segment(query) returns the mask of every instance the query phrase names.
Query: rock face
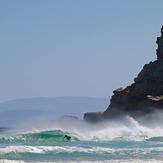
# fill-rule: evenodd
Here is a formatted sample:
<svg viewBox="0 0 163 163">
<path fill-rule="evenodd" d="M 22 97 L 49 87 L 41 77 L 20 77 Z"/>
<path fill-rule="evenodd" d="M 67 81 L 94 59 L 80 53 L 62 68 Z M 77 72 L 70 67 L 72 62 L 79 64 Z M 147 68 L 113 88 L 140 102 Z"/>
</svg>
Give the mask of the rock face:
<svg viewBox="0 0 163 163">
<path fill-rule="evenodd" d="M 105 112 L 99 114 L 97 113 L 85 113 L 84 118 L 85 119 L 91 121 L 93 116 L 93 122 L 105 119 L 112 118 L 120 116 L 123 114 L 127 115 L 125 114 L 131 115 L 136 117 L 139 116 L 143 116 L 143 115 L 151 112 L 157 108 L 163 110 L 163 27 L 162 25 L 161 32 L 161 36 L 157 38 L 156 44 L 157 42 L 158 46 L 158 47 L 156 51 L 157 56 L 157 60 L 156 60 L 145 65 L 141 71 L 138 75 L 134 80 L 134 83 L 129 86 L 125 88 L 119 88 L 113 91 L 114 95 L 112 96 L 110 105 L 109 106 Z"/>
</svg>

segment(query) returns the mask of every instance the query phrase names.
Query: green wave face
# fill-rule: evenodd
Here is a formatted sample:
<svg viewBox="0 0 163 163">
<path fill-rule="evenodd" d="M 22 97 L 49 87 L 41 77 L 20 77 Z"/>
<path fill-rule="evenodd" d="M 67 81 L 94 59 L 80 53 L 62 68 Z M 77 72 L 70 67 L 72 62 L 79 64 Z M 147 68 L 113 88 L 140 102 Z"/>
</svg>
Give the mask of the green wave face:
<svg viewBox="0 0 163 163">
<path fill-rule="evenodd" d="M 21 137 L 27 141 L 25 142 L 29 141 L 27 142 L 31 141 L 35 143 L 36 144 L 46 144 L 46 145 L 62 142 L 66 141 L 65 140 L 64 138 L 65 134 L 69 134 L 67 133 L 65 133 L 61 131 L 45 131 L 43 132 L 37 133 L 33 133 L 22 135 Z"/>
<path fill-rule="evenodd" d="M 160 142 L 163 142 L 163 137 L 161 136 L 157 136 L 159 137 L 152 137 L 145 140 L 147 141 Z"/>
<path fill-rule="evenodd" d="M 66 135 L 71 136 L 71 140 L 69 141 L 75 141 L 79 140 L 79 139 L 75 137 L 70 135 L 70 133 L 61 131 L 60 130 L 57 130 L 53 131 L 45 131 L 36 133 L 32 133 L 22 134 L 17 135 L 10 137 L 12 136 L 6 137 L 8 136 L 4 136 L 0 138 L 0 144 L 18 144 L 25 144 L 38 145 L 42 144 L 43 145 L 55 145 L 59 143 L 61 144 L 62 143 L 68 142 L 68 140 L 64 138 L 65 136 Z"/>
<path fill-rule="evenodd" d="M 44 139 L 42 140 L 46 139 L 44 140 L 49 139 L 53 139 L 60 140 L 64 138 L 65 134 L 69 134 L 68 133 L 64 133 L 64 132 L 57 130 L 59 131 L 46 131 L 38 133 L 32 133 L 23 135 L 23 137 L 31 139 Z"/>
</svg>

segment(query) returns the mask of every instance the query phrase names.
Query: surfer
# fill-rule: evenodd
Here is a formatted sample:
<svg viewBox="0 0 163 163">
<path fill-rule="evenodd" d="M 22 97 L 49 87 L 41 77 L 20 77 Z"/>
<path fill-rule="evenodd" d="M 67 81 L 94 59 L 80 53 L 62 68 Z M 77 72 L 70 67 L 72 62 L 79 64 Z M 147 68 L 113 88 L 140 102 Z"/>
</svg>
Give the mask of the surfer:
<svg viewBox="0 0 163 163">
<path fill-rule="evenodd" d="M 69 142 L 71 140 L 71 136 L 65 135 L 64 138 L 66 138 Z"/>
</svg>

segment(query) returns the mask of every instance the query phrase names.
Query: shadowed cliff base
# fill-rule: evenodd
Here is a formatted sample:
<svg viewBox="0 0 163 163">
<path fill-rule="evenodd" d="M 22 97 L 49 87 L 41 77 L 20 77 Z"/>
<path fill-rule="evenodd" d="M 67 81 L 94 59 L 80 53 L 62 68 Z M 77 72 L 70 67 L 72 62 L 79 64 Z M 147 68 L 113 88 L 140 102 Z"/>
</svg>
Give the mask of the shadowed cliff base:
<svg viewBox="0 0 163 163">
<path fill-rule="evenodd" d="M 84 115 L 84 119 L 91 122 L 100 122 L 98 121 L 109 119 L 121 117 L 124 115 L 129 115 L 134 117 L 135 118 L 141 117 L 146 115 L 152 113 L 157 110 L 163 110 L 163 27 L 162 25 L 161 32 L 161 36 L 157 37 L 157 41 L 156 42 L 158 46 L 157 50 L 156 51 L 157 58 L 155 61 L 148 63 L 150 64 L 145 64 L 143 68 L 138 75 L 134 80 L 134 83 L 129 86 L 125 88 L 119 88 L 113 91 L 113 95 L 111 98 L 110 104 L 106 110 L 107 111 L 101 112 L 94 112 L 85 113 Z"/>
</svg>

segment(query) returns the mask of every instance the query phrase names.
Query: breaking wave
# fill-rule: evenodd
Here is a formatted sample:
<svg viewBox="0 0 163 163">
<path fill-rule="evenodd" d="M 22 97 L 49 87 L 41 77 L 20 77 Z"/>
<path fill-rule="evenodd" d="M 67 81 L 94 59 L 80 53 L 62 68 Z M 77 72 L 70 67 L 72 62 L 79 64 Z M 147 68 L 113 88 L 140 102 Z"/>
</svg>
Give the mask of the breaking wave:
<svg viewBox="0 0 163 163">
<path fill-rule="evenodd" d="M 66 135 L 71 135 L 71 141 L 77 141 L 78 139 L 78 138 L 67 132 L 66 132 L 59 130 L 56 130 L 52 131 L 47 131 L 35 132 L 31 132 L 23 134 L 9 135 L 4 135 L 0 137 L 0 144 L 29 144 L 36 145 L 40 144 L 47 145 L 55 145 L 56 143 L 60 143 L 67 142 L 67 140 L 63 137 Z"/>
<path fill-rule="evenodd" d="M 6 143 L 32 143 L 34 142 L 35 144 L 39 143 L 47 143 L 47 145 L 50 143 L 54 143 L 65 142 L 64 136 L 67 135 L 71 136 L 71 141 L 104 141 L 125 140 L 134 140 L 139 141 L 137 140 L 143 141 L 141 140 L 156 141 L 163 142 L 163 128 L 160 124 L 154 125 L 156 126 L 149 125 L 145 125 L 135 120 L 134 118 L 127 116 L 123 121 L 119 120 L 115 121 L 110 121 L 97 124 L 92 124 L 88 123 L 78 120 L 75 123 L 70 121 L 62 122 L 56 122 L 50 127 L 48 127 L 44 129 L 33 129 L 22 131 L 15 132 L 15 134 L 1 135 L 0 138 L 0 142 L 1 144 Z"/>
<path fill-rule="evenodd" d="M 78 120 L 59 121 L 46 128 L 34 128 L 23 131 L 9 132 L 10 133 L 1 134 L 0 139 L 0 158 L 4 160 L 6 159 L 33 162 L 45 161 L 52 162 L 50 161 L 56 162 L 60 160 L 64 162 L 68 162 L 72 161 L 76 162 L 82 162 L 84 159 L 84 162 L 90 162 L 110 160 L 110 162 L 113 160 L 125 160 L 129 162 L 128 160 L 135 159 L 135 160 L 139 159 L 144 161 L 148 159 L 153 160 L 157 159 L 159 160 L 163 160 L 163 128 L 158 124 L 153 125 L 142 123 L 129 116 L 122 120 L 111 121 L 95 124 L 91 124 Z M 65 135 L 71 136 L 71 140 L 69 141 L 64 138 Z"/>
</svg>

